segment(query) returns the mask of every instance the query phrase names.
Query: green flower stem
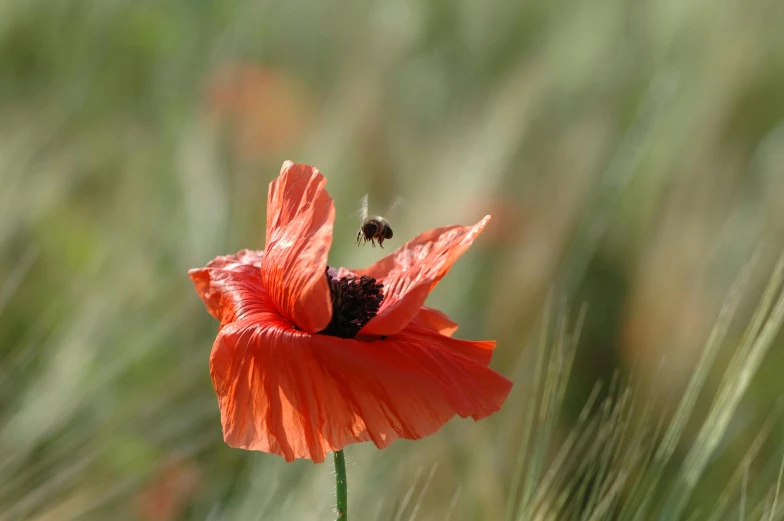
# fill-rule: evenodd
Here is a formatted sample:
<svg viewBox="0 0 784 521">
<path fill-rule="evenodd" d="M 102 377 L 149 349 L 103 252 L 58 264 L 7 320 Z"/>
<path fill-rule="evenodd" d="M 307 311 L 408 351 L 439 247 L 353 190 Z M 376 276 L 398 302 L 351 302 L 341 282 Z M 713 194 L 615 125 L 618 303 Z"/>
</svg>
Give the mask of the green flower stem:
<svg viewBox="0 0 784 521">
<path fill-rule="evenodd" d="M 337 515 L 336 519 L 342 521 L 347 521 L 347 484 L 345 460 L 343 450 L 341 450 L 333 453 L 334 464 L 336 477 Z"/>
</svg>

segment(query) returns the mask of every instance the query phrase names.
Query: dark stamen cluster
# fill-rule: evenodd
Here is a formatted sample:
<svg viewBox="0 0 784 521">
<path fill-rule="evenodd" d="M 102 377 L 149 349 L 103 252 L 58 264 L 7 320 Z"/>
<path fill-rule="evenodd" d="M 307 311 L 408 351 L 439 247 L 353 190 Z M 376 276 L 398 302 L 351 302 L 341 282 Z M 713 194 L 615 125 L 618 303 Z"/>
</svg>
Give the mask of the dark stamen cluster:
<svg viewBox="0 0 784 521">
<path fill-rule="evenodd" d="M 382 285 L 370 276 L 334 278 L 327 269 L 326 275 L 330 288 L 332 303 L 332 318 L 327 328 L 319 333 L 344 338 L 353 338 L 365 324 L 373 318 L 378 312 L 383 298 Z"/>
</svg>

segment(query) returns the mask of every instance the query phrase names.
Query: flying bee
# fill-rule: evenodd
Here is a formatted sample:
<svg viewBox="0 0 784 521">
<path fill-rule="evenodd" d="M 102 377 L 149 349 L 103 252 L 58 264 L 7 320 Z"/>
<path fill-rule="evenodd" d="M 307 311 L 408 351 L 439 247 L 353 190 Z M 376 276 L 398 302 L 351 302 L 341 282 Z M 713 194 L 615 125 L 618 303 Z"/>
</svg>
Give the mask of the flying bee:
<svg viewBox="0 0 784 521">
<path fill-rule="evenodd" d="M 393 238 L 393 231 L 388 220 L 380 216 L 368 216 L 368 194 L 362 198 L 361 208 L 358 212 L 361 218 L 362 223 L 357 233 L 356 240 L 356 246 L 370 242 L 374 248 L 376 239 L 382 249 L 384 240 Z M 399 196 L 393 204 L 391 210 L 400 202 Z"/>
<path fill-rule="evenodd" d="M 388 221 L 380 216 L 371 216 L 364 220 L 357 234 L 356 241 L 357 246 L 370 241 L 374 248 L 376 239 L 379 245 L 383 250 L 383 241 L 393 237 L 393 231 Z"/>
</svg>

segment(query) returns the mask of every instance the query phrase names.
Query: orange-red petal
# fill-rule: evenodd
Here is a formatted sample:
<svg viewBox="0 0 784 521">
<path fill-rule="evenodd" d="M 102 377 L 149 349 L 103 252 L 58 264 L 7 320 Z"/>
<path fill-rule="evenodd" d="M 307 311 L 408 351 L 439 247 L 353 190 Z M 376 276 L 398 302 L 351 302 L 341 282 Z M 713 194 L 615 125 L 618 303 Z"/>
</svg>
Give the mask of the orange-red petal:
<svg viewBox="0 0 784 521">
<path fill-rule="evenodd" d="M 413 321 L 417 324 L 446 336 L 452 336 L 458 328 L 458 324 L 450 319 L 447 315 L 442 312 L 432 308 L 422 307 L 417 314 Z"/>
<path fill-rule="evenodd" d="M 365 270 L 351 270 L 358 276 L 367 275 L 376 279 L 384 285 L 384 298 L 378 314 L 363 327 L 360 334 L 371 335 L 390 335 L 402 330 L 418 314 L 431 290 L 449 270 L 453 264 L 471 245 L 490 219 L 489 215 L 473 226 L 451 226 L 434 229 L 421 234 Z"/>
<path fill-rule="evenodd" d="M 220 321 L 221 325 L 234 321 L 237 317 L 252 312 L 260 305 L 258 301 L 262 299 L 269 300 L 269 296 L 263 287 L 260 275 L 260 269 L 264 251 L 242 250 L 236 254 L 216 257 L 203 268 L 189 270 L 188 274 L 194 283 L 195 289 L 204 302 L 211 315 Z M 270 307 L 269 302 L 263 304 Z"/>
<path fill-rule="evenodd" d="M 434 433 L 456 414 L 478 420 L 499 410 L 511 388 L 511 382 L 466 354 L 476 351 L 489 353 L 488 346 L 477 347 L 434 333 L 430 335 L 408 330 L 387 339 L 367 342 L 304 333 L 290 328 L 274 313 L 259 313 L 225 326 L 218 335 L 211 356 L 211 374 L 219 401 L 225 440 L 230 446 L 282 455 L 289 461 L 300 457 L 322 462 L 327 452 L 341 449 L 351 443 L 372 441 L 380 448 L 386 447 L 397 438 L 418 439 Z"/>
<path fill-rule="evenodd" d="M 281 170 L 280 176 L 271 183 L 268 197 L 266 243 L 265 254 L 262 263 L 262 275 L 264 284 L 279 312 L 303 331 L 314 333 L 325 328 L 331 320 L 331 304 L 329 287 L 324 273 L 327 265 L 328 252 L 332 241 L 332 231 L 335 214 L 333 201 L 325 189 L 326 179 L 315 167 L 286 161 Z"/>
</svg>

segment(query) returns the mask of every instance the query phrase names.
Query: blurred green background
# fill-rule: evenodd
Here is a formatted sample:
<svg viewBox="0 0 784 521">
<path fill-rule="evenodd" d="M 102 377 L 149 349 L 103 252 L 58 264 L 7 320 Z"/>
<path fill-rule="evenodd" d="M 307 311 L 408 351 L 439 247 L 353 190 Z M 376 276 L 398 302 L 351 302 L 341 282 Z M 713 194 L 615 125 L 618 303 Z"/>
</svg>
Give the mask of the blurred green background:
<svg viewBox="0 0 784 521">
<path fill-rule="evenodd" d="M 777 0 L 411 1 L 273 2 L 242 0 L 6 0 L 0 4 L 0 520 L 333 519 L 334 484 L 331 466 L 230 449 L 222 442 L 219 414 L 208 371 L 208 354 L 217 328 L 193 290 L 187 270 L 243 248 L 263 249 L 267 188 L 285 159 L 315 165 L 325 174 L 338 211 L 330 264 L 361 268 L 379 258 L 384 250 L 354 247 L 359 199 L 368 192 L 372 212 L 383 212 L 398 195 L 405 201 L 389 216 L 396 233 L 386 252 L 428 228 L 494 217 L 488 228 L 427 301 L 461 323 L 457 337 L 498 339 L 493 367 L 516 382 L 502 411 L 482 423 L 456 419 L 428 440 L 398 441 L 382 452 L 367 444 L 347 448 L 351 520 L 493 520 L 518 515 L 508 507 L 518 452 L 532 442 L 524 435 L 538 406 L 536 345 L 542 331 L 562 319 L 572 328 L 584 303 L 585 317 L 560 415 L 551 432 L 551 449 L 532 444 L 544 470 L 558 468 L 557 447 L 566 442 L 596 382 L 603 381 L 597 400 L 610 395 L 613 375 L 650 398 L 645 415 L 670 419 L 691 377 L 731 285 L 755 251 L 757 262 L 672 459 L 676 463 L 700 442 L 696 436 L 784 243 L 784 3 Z M 733 519 L 753 518 L 754 497 L 770 505 L 784 446 L 784 427 L 776 406 L 783 393 L 784 339 L 779 332 L 689 499 L 683 519 L 705 519 L 726 498 Z M 542 511 L 525 519 L 633 519 L 616 510 L 593 514 L 585 503 L 566 514 Z M 662 483 L 676 483 L 676 464 L 658 470 Z M 634 519 L 669 519 L 653 506 Z M 616 498 L 634 493 L 620 485 Z M 551 334 L 543 353 L 558 344 Z"/>
</svg>

